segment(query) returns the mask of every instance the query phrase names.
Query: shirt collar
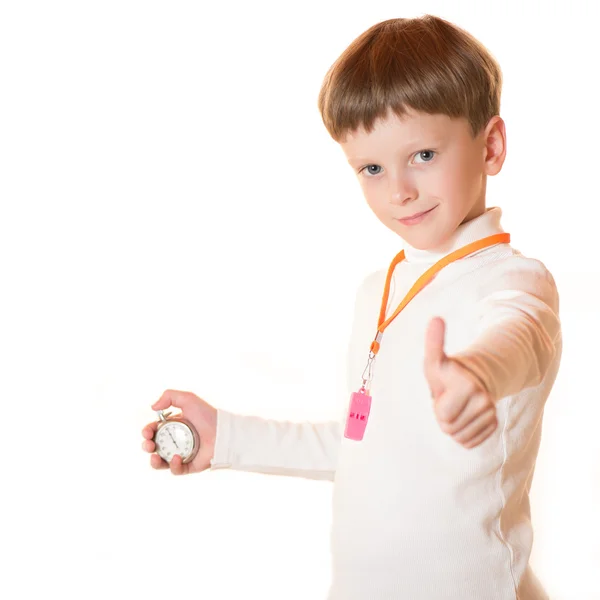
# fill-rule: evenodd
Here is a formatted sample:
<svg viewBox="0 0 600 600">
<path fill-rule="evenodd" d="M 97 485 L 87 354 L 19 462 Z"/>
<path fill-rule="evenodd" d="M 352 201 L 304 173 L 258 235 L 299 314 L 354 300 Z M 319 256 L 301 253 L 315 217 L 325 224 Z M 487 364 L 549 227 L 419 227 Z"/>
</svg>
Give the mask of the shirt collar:
<svg viewBox="0 0 600 600">
<path fill-rule="evenodd" d="M 499 207 L 488 207 L 486 211 L 479 216 L 459 226 L 448 240 L 443 244 L 435 248 L 424 250 L 415 248 L 406 242 L 404 245 L 405 261 L 409 263 L 428 263 L 433 264 L 437 262 L 447 255 L 460 248 L 478 240 L 499 233 L 505 233 L 500 223 L 503 210 Z"/>
</svg>

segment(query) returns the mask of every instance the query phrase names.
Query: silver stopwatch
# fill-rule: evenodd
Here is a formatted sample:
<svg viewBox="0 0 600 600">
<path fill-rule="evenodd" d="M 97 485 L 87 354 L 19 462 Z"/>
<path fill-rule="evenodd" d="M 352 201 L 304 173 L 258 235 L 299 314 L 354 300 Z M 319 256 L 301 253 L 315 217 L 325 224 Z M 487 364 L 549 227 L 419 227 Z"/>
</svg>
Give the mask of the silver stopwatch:
<svg viewBox="0 0 600 600">
<path fill-rule="evenodd" d="M 156 448 L 155 452 L 169 464 L 175 454 L 180 455 L 183 463 L 189 463 L 196 455 L 200 446 L 200 438 L 194 426 L 186 419 L 178 415 L 169 419 L 170 412 L 165 413 L 161 410 L 158 410 L 159 422 L 156 432 L 153 438 Z"/>
</svg>

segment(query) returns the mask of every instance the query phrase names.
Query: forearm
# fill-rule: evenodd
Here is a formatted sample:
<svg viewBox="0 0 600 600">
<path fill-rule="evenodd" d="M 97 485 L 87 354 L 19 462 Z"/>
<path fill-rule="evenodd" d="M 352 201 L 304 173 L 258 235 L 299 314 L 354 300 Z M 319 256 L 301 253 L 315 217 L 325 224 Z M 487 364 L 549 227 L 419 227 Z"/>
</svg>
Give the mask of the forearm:
<svg viewBox="0 0 600 600">
<path fill-rule="evenodd" d="M 254 416 L 240 415 L 219 409 L 217 419 L 217 432 L 214 457 L 211 463 L 211 469 L 226 468 L 268 474 L 298 477 L 309 479 L 333 481 L 336 467 L 342 432 L 342 423 L 337 421 L 321 422 L 322 423 L 279 421 Z"/>
</svg>

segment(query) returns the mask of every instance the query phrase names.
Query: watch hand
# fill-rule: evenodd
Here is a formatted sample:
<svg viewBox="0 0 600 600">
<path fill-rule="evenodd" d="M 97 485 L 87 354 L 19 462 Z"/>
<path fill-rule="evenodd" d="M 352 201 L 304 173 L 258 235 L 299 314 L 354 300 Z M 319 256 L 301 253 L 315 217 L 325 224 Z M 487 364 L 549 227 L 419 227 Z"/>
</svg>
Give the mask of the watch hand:
<svg viewBox="0 0 600 600">
<path fill-rule="evenodd" d="M 169 434 L 172 440 L 174 445 L 178 452 L 177 452 L 181 457 L 181 452 L 177 443 L 175 439 L 171 433 L 170 429 L 169 431 Z"/>
</svg>

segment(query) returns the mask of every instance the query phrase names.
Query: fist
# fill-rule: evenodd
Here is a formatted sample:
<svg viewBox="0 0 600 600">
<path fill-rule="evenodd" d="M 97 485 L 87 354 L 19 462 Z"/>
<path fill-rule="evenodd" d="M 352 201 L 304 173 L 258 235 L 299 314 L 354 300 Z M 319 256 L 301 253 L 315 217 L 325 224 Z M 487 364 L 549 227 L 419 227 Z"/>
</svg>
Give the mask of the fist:
<svg viewBox="0 0 600 600">
<path fill-rule="evenodd" d="M 478 446 L 491 436 L 497 426 L 496 408 L 487 390 L 477 377 L 457 361 L 446 355 L 444 351 L 445 339 L 445 321 L 437 316 L 429 324 L 426 334 L 424 368 L 425 376 L 430 388 L 436 418 L 443 432 L 451 436 L 456 442 L 469 449 Z"/>
<path fill-rule="evenodd" d="M 182 411 L 181 415 L 192 423 L 200 436 L 200 448 L 197 454 L 191 462 L 183 464 L 181 456 L 176 454 L 169 464 L 155 452 L 156 446 L 153 438 L 157 430 L 158 421 L 151 422 L 142 429 L 142 435 L 145 439 L 141 446 L 144 451 L 152 454 L 150 458 L 150 464 L 155 469 L 170 469 L 172 474 L 179 475 L 205 471 L 210 468 L 210 463 L 214 455 L 216 439 L 217 419 L 217 409 L 201 398 L 190 392 L 175 390 L 166 390 L 159 399 L 152 406 L 152 410 L 164 410 L 170 407 L 180 408 Z M 176 418 L 180 414 L 173 414 L 170 418 Z"/>
</svg>

